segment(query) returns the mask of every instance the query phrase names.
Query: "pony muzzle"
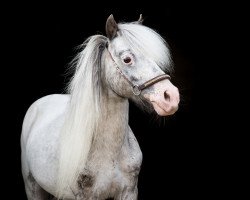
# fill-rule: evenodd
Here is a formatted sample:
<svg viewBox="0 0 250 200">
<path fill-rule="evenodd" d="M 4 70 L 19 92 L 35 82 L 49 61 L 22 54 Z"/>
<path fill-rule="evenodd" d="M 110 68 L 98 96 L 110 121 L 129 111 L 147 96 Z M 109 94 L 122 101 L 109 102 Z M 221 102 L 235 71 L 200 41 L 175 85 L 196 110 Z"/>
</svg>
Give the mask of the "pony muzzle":
<svg viewBox="0 0 250 200">
<path fill-rule="evenodd" d="M 161 116 L 166 116 L 174 114 L 178 109 L 178 106 L 180 101 L 179 92 L 177 88 L 168 80 L 164 80 L 155 84 L 152 86 L 152 90 L 150 90 L 150 93 L 146 93 L 143 95 L 152 105 L 157 114 Z"/>
</svg>

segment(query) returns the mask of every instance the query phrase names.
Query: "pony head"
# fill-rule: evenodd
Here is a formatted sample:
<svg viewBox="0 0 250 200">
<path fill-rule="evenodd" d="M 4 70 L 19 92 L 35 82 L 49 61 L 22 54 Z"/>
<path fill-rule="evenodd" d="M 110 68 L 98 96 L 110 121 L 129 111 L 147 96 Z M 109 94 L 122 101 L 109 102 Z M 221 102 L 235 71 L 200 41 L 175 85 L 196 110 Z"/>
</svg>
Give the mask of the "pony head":
<svg viewBox="0 0 250 200">
<path fill-rule="evenodd" d="M 170 53 L 167 44 L 161 36 L 153 30 L 147 27 L 142 25 L 142 19 L 141 15 L 138 21 L 130 23 L 119 23 L 118 25 L 111 14 L 106 23 L 106 34 L 108 38 L 106 57 L 106 80 L 113 91 L 120 96 L 131 99 L 139 104 L 146 105 L 151 105 L 159 116 L 165 116 L 173 114 L 177 111 L 179 102 L 180 101 L 178 89 L 170 82 L 170 76 L 165 75 L 165 73 L 171 73 L 172 69 Z M 146 87 L 142 87 L 145 83 L 149 85 Z M 137 90 L 139 86 L 140 91 Z"/>
</svg>

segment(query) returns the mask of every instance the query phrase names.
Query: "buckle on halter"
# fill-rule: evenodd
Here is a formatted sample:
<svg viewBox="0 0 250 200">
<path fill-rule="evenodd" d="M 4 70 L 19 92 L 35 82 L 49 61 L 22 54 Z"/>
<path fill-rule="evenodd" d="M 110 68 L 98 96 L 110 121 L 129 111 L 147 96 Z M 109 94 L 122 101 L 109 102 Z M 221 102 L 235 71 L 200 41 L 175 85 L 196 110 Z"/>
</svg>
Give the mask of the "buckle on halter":
<svg viewBox="0 0 250 200">
<path fill-rule="evenodd" d="M 140 90 L 138 85 L 134 85 L 132 88 L 133 93 L 137 96 L 140 95 L 141 91 L 142 90 Z"/>
</svg>

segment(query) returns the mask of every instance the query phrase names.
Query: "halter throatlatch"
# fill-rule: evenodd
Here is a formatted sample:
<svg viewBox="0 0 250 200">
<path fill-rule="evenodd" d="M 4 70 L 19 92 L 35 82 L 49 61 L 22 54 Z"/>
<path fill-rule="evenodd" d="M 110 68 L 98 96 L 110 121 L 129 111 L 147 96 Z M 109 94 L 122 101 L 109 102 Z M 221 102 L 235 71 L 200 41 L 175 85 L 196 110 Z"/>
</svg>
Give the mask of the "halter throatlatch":
<svg viewBox="0 0 250 200">
<path fill-rule="evenodd" d="M 147 81 L 140 85 L 135 84 L 130 81 L 129 79 L 122 71 L 113 58 L 111 54 L 108 49 L 107 47 L 107 51 L 108 50 L 110 56 L 114 63 L 115 63 L 116 67 L 117 70 L 126 81 L 132 86 L 132 90 L 135 95 L 137 96 L 141 94 L 141 91 L 155 84 L 156 83 L 166 79 L 169 79 L 170 81 L 171 77 L 167 74 L 162 74 L 151 79 Z"/>
</svg>

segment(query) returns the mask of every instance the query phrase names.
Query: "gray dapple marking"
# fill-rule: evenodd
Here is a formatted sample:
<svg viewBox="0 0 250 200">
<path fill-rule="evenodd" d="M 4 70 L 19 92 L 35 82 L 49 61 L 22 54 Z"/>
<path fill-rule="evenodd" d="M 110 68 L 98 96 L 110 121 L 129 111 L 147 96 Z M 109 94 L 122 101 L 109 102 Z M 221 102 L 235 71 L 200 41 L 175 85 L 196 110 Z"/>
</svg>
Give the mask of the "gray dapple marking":
<svg viewBox="0 0 250 200">
<path fill-rule="evenodd" d="M 111 14 L 106 23 L 106 33 L 108 37 L 97 35 L 92 36 L 85 41 L 83 49 L 77 57 L 75 62 L 76 70 L 69 86 L 69 94 L 65 95 L 54 94 L 42 98 L 33 103 L 26 114 L 23 124 L 21 140 L 22 158 L 22 172 L 27 196 L 29 200 L 40 200 L 51 199 L 86 200 L 93 199 L 104 200 L 110 198 L 117 200 L 130 200 L 137 199 L 137 184 L 142 158 L 142 153 L 135 137 L 128 124 L 128 99 L 132 100 L 140 106 L 150 111 L 154 110 L 161 116 L 171 115 L 177 110 L 179 101 L 179 93 L 177 88 L 172 84 L 167 76 L 142 89 L 138 95 L 133 94 L 131 83 L 139 86 L 159 76 L 171 71 L 171 61 L 170 54 L 165 42 L 160 35 L 151 29 L 142 25 L 142 16 L 137 22 L 117 24 Z"/>
</svg>

